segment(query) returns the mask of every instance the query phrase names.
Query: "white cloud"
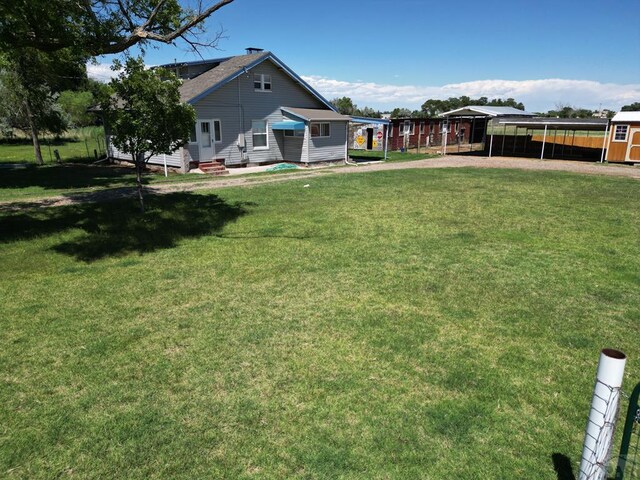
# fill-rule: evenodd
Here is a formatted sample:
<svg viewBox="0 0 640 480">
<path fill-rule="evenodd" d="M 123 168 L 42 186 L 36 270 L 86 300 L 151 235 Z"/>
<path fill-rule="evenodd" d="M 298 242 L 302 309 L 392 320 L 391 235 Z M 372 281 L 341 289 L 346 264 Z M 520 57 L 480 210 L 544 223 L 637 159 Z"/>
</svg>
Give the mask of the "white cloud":
<svg viewBox="0 0 640 480">
<path fill-rule="evenodd" d="M 617 109 L 625 104 L 640 100 L 640 84 L 627 84 L 602 83 L 586 80 L 550 79 L 516 81 L 510 80 L 482 80 L 439 86 L 415 86 L 409 85 L 401 86 L 380 84 L 371 82 L 348 82 L 314 75 L 301 77 L 328 99 L 349 95 L 357 105 L 383 109 L 388 109 L 396 107 L 405 107 L 417 110 L 423 102 L 430 98 L 443 99 L 465 95 L 474 98 L 485 96 L 491 98 L 513 98 L 524 103 L 527 109 L 533 111 L 546 111 L 560 104 L 593 109 L 606 108 Z"/>
<path fill-rule="evenodd" d="M 87 67 L 87 73 L 88 77 L 101 82 L 107 82 L 118 74 L 116 71 L 111 70 L 111 65 L 109 64 L 100 63 L 96 64 L 89 62 L 86 67 Z"/>
</svg>

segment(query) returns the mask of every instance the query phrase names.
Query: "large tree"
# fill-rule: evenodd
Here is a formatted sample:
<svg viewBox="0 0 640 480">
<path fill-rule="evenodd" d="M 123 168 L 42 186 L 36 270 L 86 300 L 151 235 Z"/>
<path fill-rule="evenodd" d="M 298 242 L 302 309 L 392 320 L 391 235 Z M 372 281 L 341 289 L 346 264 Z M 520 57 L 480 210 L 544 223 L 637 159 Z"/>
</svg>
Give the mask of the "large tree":
<svg viewBox="0 0 640 480">
<path fill-rule="evenodd" d="M 143 59 L 129 57 L 118 77 L 110 82 L 115 95 L 103 100 L 102 107 L 107 125 L 112 135 L 111 140 L 118 149 L 130 155 L 136 169 L 136 179 L 141 212 L 144 212 L 142 175 L 146 162 L 154 155 L 171 153 L 189 141 L 189 136 L 195 122 L 195 111 L 192 106 L 180 102 L 179 87 L 181 82 L 172 73 L 162 69 L 145 69 Z"/>
<path fill-rule="evenodd" d="M 181 40 L 196 48 L 200 46 L 215 46 L 222 32 L 207 38 L 203 34 L 202 22 L 215 12 L 234 0 L 195 0 L 191 2 L 183 0 L 0 0 L 0 49 L 32 48 L 46 52 L 54 52 L 65 49 L 79 49 L 90 56 L 95 56 L 122 52 L 137 44 L 152 41 L 171 44 Z"/>
<path fill-rule="evenodd" d="M 61 50 L 54 55 L 31 48 L 21 48 L 0 56 L 0 80 L 3 92 L 0 102 L 0 114 L 4 123 L 13 128 L 19 129 L 31 136 L 34 148 L 35 159 L 37 164 L 43 163 L 40 147 L 39 135 L 44 132 L 60 133 L 66 129 L 59 108 L 55 101 L 59 92 L 79 85 L 86 76 L 86 57 L 68 49 Z"/>
</svg>

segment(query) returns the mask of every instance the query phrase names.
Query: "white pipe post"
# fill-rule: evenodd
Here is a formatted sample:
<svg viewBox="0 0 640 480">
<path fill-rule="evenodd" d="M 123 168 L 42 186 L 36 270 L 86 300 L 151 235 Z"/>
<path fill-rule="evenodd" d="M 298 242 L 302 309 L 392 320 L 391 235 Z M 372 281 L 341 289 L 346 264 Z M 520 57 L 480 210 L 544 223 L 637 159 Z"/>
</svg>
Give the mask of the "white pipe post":
<svg viewBox="0 0 640 480">
<path fill-rule="evenodd" d="M 547 125 L 545 124 L 544 134 L 543 138 L 543 142 L 542 146 L 541 155 L 540 159 L 542 160 L 544 155 L 544 150 L 546 141 L 547 129 Z"/>
<path fill-rule="evenodd" d="M 492 128 L 490 140 L 489 157 L 490 159 L 492 155 L 493 137 L 493 126 L 492 124 Z"/>
<path fill-rule="evenodd" d="M 623 352 L 612 349 L 603 349 L 600 354 L 590 412 L 586 428 L 579 474 L 579 480 L 602 480 L 606 479 L 607 467 L 611 450 L 620 394 L 626 360 L 626 356 Z"/>
<path fill-rule="evenodd" d="M 389 140 L 389 130 L 392 126 L 391 122 L 387 125 L 385 138 L 384 153 L 384 160 L 387 160 L 388 138 Z"/>
<path fill-rule="evenodd" d="M 609 122 L 608 122 L 606 127 L 605 130 L 601 155 L 600 163 L 603 163 L 604 161 L 604 157 L 607 144 L 607 139 L 609 127 Z"/>
<path fill-rule="evenodd" d="M 163 154 L 164 171 L 165 177 L 168 177 L 167 163 L 166 160 L 166 154 Z"/>
<path fill-rule="evenodd" d="M 348 149 L 349 137 L 349 133 L 350 121 L 346 122 L 346 128 L 345 147 L 345 164 L 349 163 Z"/>
<path fill-rule="evenodd" d="M 444 129 L 444 138 L 443 151 L 443 155 L 446 155 L 447 142 L 448 132 L 449 134 L 448 127 Z"/>
</svg>

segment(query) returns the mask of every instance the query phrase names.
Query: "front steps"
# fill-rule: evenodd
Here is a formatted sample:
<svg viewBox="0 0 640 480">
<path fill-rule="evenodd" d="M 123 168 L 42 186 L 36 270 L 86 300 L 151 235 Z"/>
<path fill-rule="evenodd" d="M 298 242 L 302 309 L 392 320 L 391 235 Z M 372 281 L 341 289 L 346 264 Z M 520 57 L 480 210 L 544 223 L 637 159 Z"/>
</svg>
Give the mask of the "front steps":
<svg viewBox="0 0 640 480">
<path fill-rule="evenodd" d="M 199 162 L 198 168 L 203 172 L 207 174 L 216 176 L 229 174 L 229 173 L 224 164 L 219 161 L 213 160 L 205 162 Z"/>
</svg>

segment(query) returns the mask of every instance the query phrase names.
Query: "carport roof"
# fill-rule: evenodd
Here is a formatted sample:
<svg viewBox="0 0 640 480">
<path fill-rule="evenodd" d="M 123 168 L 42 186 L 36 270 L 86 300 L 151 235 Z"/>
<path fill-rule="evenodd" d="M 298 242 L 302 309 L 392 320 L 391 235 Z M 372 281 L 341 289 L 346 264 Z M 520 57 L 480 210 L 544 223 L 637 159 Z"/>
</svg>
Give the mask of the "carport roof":
<svg viewBox="0 0 640 480">
<path fill-rule="evenodd" d="M 490 117 L 513 116 L 522 116 L 531 117 L 536 116 L 532 113 L 528 112 L 511 107 L 489 106 L 468 106 L 456 109 L 440 114 L 441 117 L 458 116 L 475 116 Z"/>
<path fill-rule="evenodd" d="M 571 118 L 543 117 L 528 118 L 518 117 L 500 117 L 491 119 L 492 125 L 507 125 L 519 127 L 536 128 L 541 128 L 548 127 L 569 130 L 600 130 L 604 131 L 607 127 L 609 121 L 607 119 L 591 118 L 587 119 Z"/>
</svg>

